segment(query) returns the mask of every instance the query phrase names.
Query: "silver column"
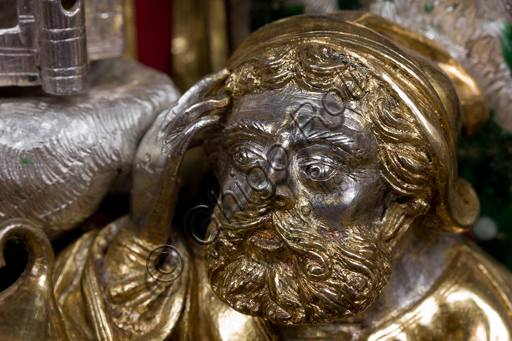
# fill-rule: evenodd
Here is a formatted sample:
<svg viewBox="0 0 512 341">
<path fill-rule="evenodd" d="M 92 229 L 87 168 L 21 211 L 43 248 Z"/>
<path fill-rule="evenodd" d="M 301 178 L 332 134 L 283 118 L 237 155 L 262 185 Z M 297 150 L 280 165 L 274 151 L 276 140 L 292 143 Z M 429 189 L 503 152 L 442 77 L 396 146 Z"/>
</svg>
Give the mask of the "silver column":
<svg viewBox="0 0 512 341">
<path fill-rule="evenodd" d="M 45 92 L 57 95 L 82 93 L 87 90 L 87 55 L 84 0 L 77 0 L 74 6 L 69 10 L 64 10 L 59 0 L 39 0 L 40 15 L 39 22 L 40 62 L 43 88 Z"/>
</svg>

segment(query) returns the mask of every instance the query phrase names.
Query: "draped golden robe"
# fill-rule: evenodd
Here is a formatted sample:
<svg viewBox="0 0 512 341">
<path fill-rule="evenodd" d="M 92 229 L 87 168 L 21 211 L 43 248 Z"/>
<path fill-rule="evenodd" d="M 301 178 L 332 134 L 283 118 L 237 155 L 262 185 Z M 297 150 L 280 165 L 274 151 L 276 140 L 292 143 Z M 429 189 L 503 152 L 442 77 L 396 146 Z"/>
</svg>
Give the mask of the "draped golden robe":
<svg viewBox="0 0 512 341">
<path fill-rule="evenodd" d="M 170 283 L 155 282 L 148 274 L 146 260 L 154 245 L 141 244 L 140 240 L 132 238 L 128 232 L 120 229 L 125 217 L 99 231 L 91 231 L 72 244 L 58 256 L 56 264 L 55 283 L 55 296 L 64 316 L 70 336 L 75 340 L 289 340 L 506 340 L 512 339 L 512 274 L 470 242 L 462 241 L 452 250 L 448 265 L 436 282 L 421 299 L 405 309 L 389 311 L 387 317 L 372 325 L 365 325 L 364 320 L 356 323 L 344 321 L 322 325 L 304 326 L 292 328 L 271 325 L 260 319 L 240 314 L 219 300 L 210 288 L 205 274 L 201 252 L 197 246 L 192 252 L 178 233 L 173 234 L 171 244 L 177 247 L 184 259 L 185 269 L 178 279 Z M 108 267 L 117 266 L 116 279 L 103 271 L 105 258 L 109 260 Z M 123 278 L 122 274 L 130 272 L 131 276 Z M 110 252 L 112 257 L 105 257 Z"/>
</svg>

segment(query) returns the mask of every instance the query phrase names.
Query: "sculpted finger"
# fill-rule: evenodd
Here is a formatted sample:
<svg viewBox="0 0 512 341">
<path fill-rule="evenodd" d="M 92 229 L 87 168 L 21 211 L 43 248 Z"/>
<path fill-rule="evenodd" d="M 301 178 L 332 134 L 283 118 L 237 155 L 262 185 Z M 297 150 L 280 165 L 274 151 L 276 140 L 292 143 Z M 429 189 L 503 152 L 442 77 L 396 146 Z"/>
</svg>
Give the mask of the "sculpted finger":
<svg viewBox="0 0 512 341">
<path fill-rule="evenodd" d="M 161 130 L 162 132 L 166 130 L 169 125 L 173 122 L 178 115 L 196 102 L 200 102 L 213 91 L 221 87 L 230 73 L 226 68 L 214 74 L 208 75 L 203 78 L 193 86 L 176 102 L 174 106 L 170 108 Z"/>
<path fill-rule="evenodd" d="M 177 202 L 178 195 L 178 176 L 181 164 L 188 147 L 193 138 L 200 130 L 218 123 L 221 118 L 217 114 L 200 118 L 186 127 L 186 128 L 177 140 L 173 143 L 168 152 L 168 158 L 163 171 L 163 176 L 161 176 L 152 198 L 145 210 L 141 212 L 132 212 L 132 219 L 138 227 L 140 231 L 139 237 L 148 240 L 158 241 L 160 243 L 168 239 L 168 228 L 174 214 L 174 209 Z"/>
<path fill-rule="evenodd" d="M 216 73 L 208 75 L 203 78 L 190 89 L 187 93 L 194 88 L 196 90 L 192 92 L 197 94 L 197 98 L 202 98 L 208 95 L 212 91 L 222 86 L 225 81 L 230 74 L 230 73 L 227 69 L 223 69 Z"/>
<path fill-rule="evenodd" d="M 186 129 L 187 125 L 194 121 L 207 111 L 224 108 L 228 106 L 230 102 L 230 97 L 225 95 L 214 98 L 210 98 L 194 104 L 182 112 L 163 133 L 165 137 L 165 141 L 163 146 L 163 150 L 166 150 L 171 143 Z"/>
<path fill-rule="evenodd" d="M 199 118 L 199 119 L 187 126 L 183 133 L 173 146 L 171 150 L 171 157 L 176 158 L 176 162 L 182 163 L 181 162 L 186 151 L 188 146 L 192 140 L 195 135 L 201 130 L 207 127 L 212 126 L 218 123 L 220 119 L 220 115 L 212 115 Z M 178 172 L 178 166 L 175 169 L 176 175 Z"/>
</svg>

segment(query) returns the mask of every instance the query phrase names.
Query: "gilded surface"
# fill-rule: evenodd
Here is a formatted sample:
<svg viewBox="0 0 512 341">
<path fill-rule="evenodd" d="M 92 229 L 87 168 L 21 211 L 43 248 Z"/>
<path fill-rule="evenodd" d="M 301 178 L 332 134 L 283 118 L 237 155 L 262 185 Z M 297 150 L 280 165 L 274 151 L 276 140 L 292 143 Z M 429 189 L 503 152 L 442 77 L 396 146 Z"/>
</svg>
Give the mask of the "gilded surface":
<svg viewBox="0 0 512 341">
<path fill-rule="evenodd" d="M 442 48 L 418 34 L 383 19 L 364 13 L 341 12 L 327 16 L 298 16 L 272 23 L 251 35 L 232 56 L 225 69 L 198 82 L 169 109 L 158 116 L 138 146 L 134 163 L 130 214 L 100 230 L 88 232 L 59 255 L 53 272 L 50 257 L 26 270 L 9 292 L 46 290 L 50 304 L 57 304 L 60 309 L 42 309 L 43 317 L 56 320 L 56 328 L 73 340 L 364 340 L 510 339 L 512 317 L 510 273 L 456 234 L 467 231 L 479 216 L 479 201 L 470 184 L 458 178 L 454 148 L 463 125 L 467 131 L 485 115 L 486 103 L 476 83 Z M 179 189 L 179 172 L 187 148 L 202 144 L 221 189 L 204 242 L 193 234 L 187 240 L 172 225 Z M 54 275 L 53 283 L 27 282 L 32 268 L 45 268 Z M 23 221 L 7 222 L 1 230 L 24 236 Z M 25 297 L 25 313 L 15 312 L 20 318 L 38 310 L 38 306 Z M 165 257 L 153 258 L 154 251 L 168 243 Z M 45 323 L 41 323 L 26 338 L 36 340 Z M 20 331 L 10 325 L 6 329 L 11 340 Z M 10 296 L 0 293 L 0 302 L 7 302 Z M 12 306 L 0 303 L 0 312 Z M 154 268 L 165 276 L 155 278 Z M 9 318 L 1 315 L 0 325 Z"/>
</svg>

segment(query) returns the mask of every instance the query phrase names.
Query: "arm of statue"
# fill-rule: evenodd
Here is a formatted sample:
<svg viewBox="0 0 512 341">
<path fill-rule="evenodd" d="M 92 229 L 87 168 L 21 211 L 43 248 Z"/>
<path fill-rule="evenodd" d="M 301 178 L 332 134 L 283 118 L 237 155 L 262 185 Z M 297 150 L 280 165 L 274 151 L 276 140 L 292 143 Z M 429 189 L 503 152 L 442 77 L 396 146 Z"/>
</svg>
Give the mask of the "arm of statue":
<svg viewBox="0 0 512 341">
<path fill-rule="evenodd" d="M 147 260 L 152 251 L 163 245 L 168 244 L 175 246 L 183 243 L 181 237 L 171 231 L 171 224 L 178 198 L 179 188 L 178 174 L 185 154 L 196 133 L 205 128 L 216 124 L 220 118 L 217 114 L 228 104 L 227 98 L 213 97 L 218 87 L 227 76 L 228 71 L 223 71 L 204 78 L 181 97 L 172 108 L 161 113 L 145 135 L 138 148 L 133 165 L 133 181 L 130 212 L 129 216 L 116 221 L 117 231 L 104 256 L 102 270 L 107 277 L 111 288 L 116 288 L 138 276 L 142 278 L 140 285 L 144 285 L 145 281 L 142 275 L 147 273 Z M 118 295 L 112 289 L 113 296 L 128 296 L 124 294 Z"/>
<path fill-rule="evenodd" d="M 180 316 L 186 313 L 187 292 L 191 289 L 193 263 L 183 238 L 170 228 L 179 191 L 178 173 L 185 153 L 197 132 L 218 122 L 220 113 L 228 103 L 228 99 L 215 97 L 217 88 L 227 76 L 227 71 L 222 71 L 214 75 L 206 77 L 186 93 L 181 98 L 171 109 L 160 114 L 139 145 L 134 164 L 130 216 L 121 218 L 91 235 L 86 235 L 64 252 L 57 262 L 55 296 L 74 335 L 94 335 L 98 340 L 103 334 L 118 340 L 134 338 L 162 340 L 177 332 Z M 181 268 L 177 277 L 172 280 L 156 279 L 149 271 L 148 264 L 153 264 L 149 259 L 162 244 L 171 244 L 176 252 L 166 258 L 162 268 L 173 273 L 172 265 L 181 258 Z"/>
<path fill-rule="evenodd" d="M 224 96 L 211 97 L 229 74 L 225 69 L 217 73 L 204 78 L 184 94 L 171 109 L 160 114 L 155 122 L 142 140 L 137 152 L 133 168 L 133 186 L 131 196 L 131 204 L 130 217 L 131 227 L 140 238 L 155 244 L 161 244 L 167 241 L 169 234 L 169 228 L 173 217 L 179 191 L 178 173 L 185 153 L 195 134 L 201 130 L 218 122 L 220 117 L 216 113 L 229 104 L 229 98 Z"/>
</svg>

